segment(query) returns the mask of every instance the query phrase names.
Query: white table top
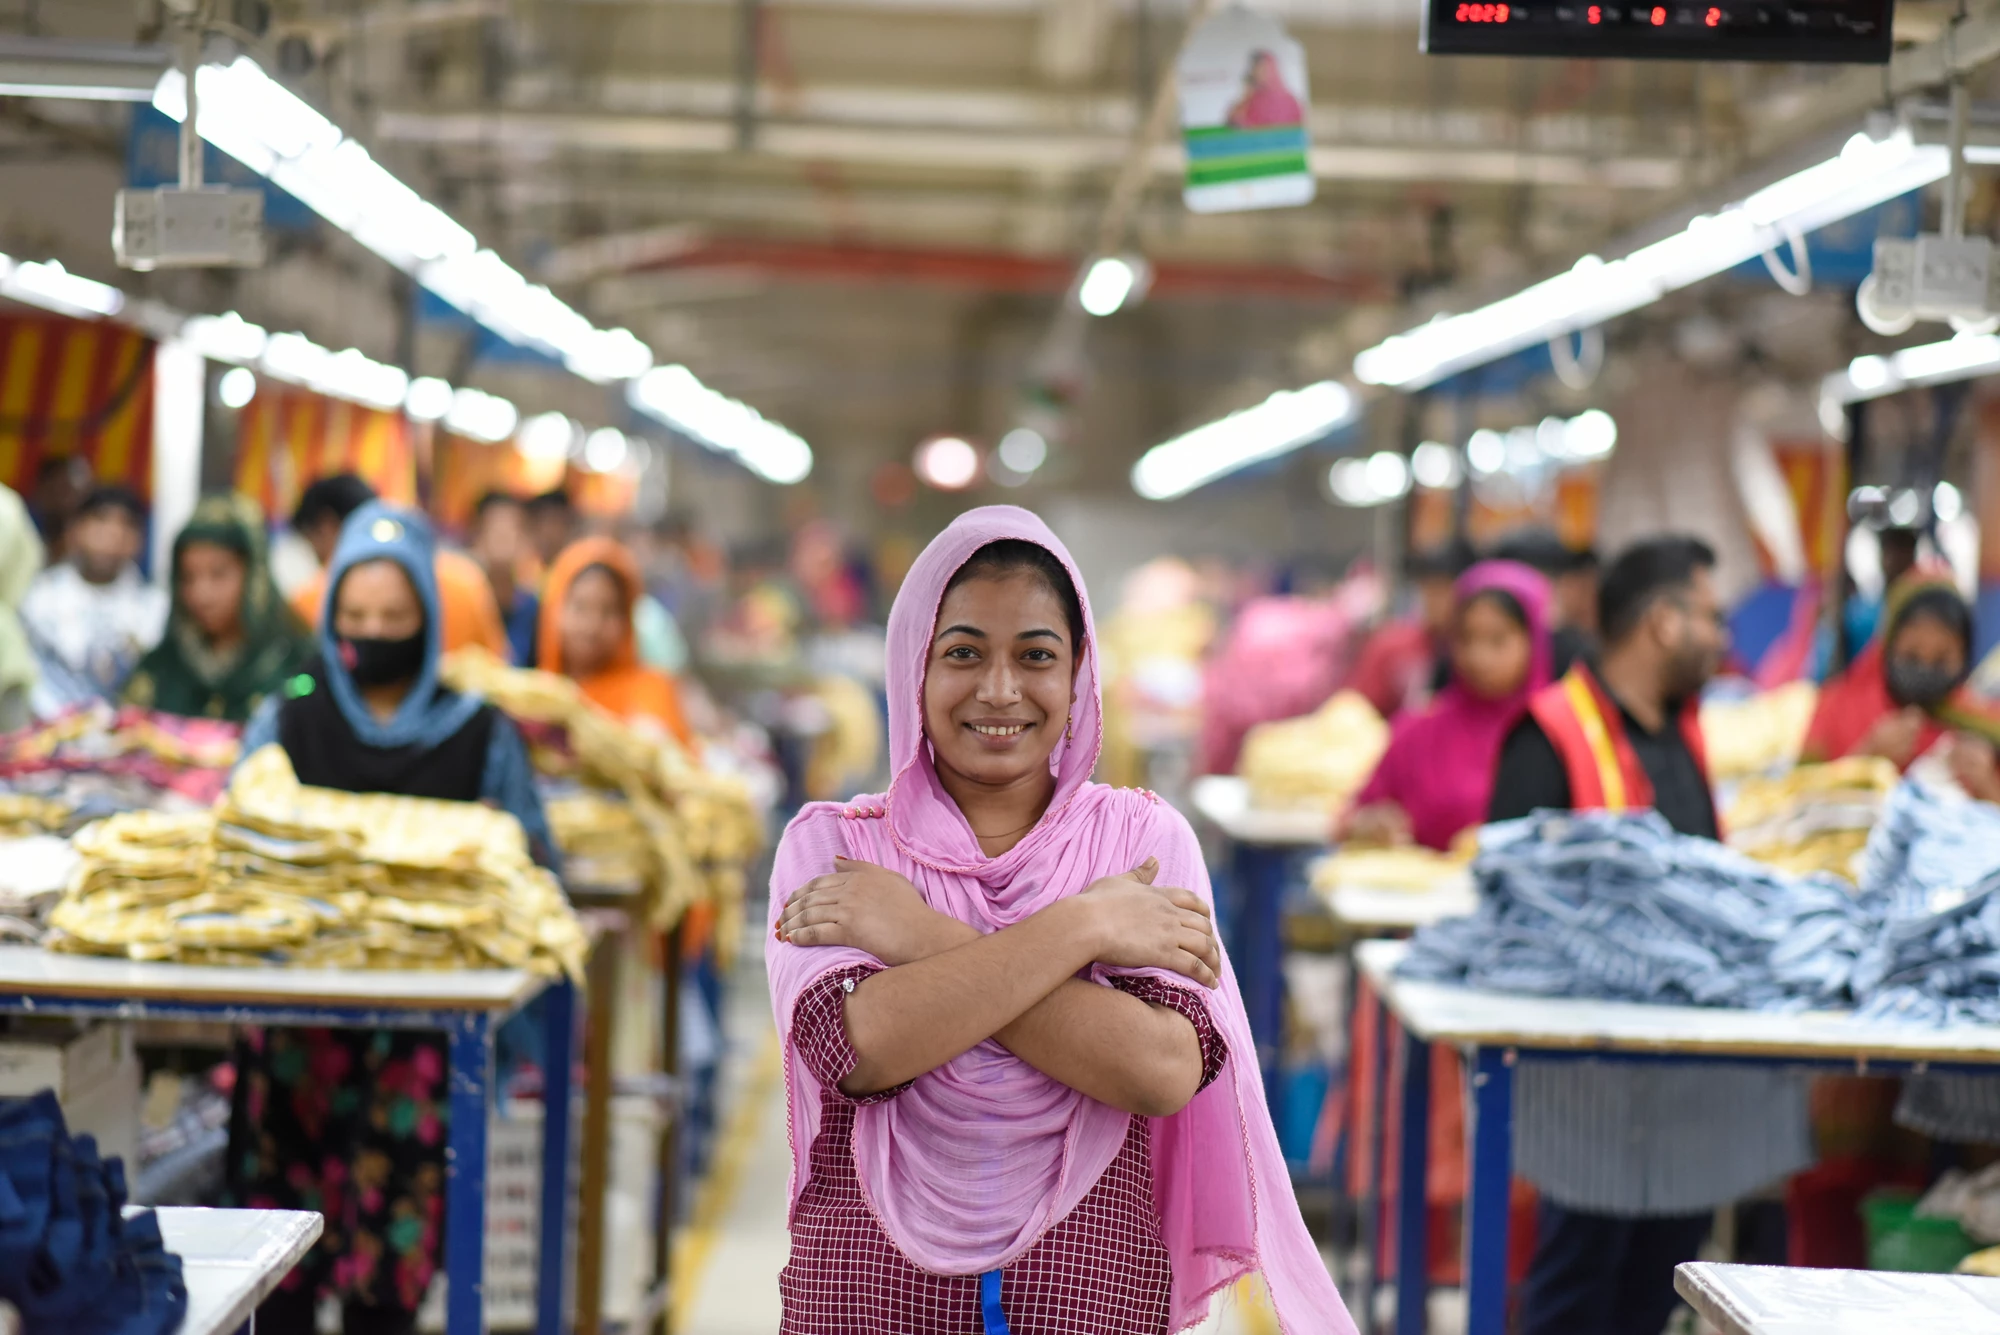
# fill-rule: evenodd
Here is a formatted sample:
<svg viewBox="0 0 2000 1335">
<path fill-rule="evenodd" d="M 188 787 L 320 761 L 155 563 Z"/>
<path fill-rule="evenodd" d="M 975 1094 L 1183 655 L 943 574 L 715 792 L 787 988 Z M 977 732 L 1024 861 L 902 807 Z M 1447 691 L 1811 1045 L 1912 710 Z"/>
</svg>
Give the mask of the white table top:
<svg viewBox="0 0 2000 1335">
<path fill-rule="evenodd" d="M 2000 1279 L 1949 1275 L 1773 1267 L 1712 1263 L 1685 1263 L 1676 1268 L 1677 1292 L 1725 1335 L 2000 1335 Z"/>
<path fill-rule="evenodd" d="M 2000 1026 L 1929 1027 L 1856 1020 L 1851 1013 L 1825 1011 L 1790 1014 L 1716 1008 L 1653 1005 L 1518 995 L 1394 978 L 1393 969 L 1410 947 L 1406 941 L 1364 941 L 1355 948 L 1358 965 L 1403 1024 L 1424 1040 L 1489 1047 L 1821 1058 L 1838 1061 L 1871 1058 L 1902 1061 L 1944 1061 L 2000 1065 Z"/>
<path fill-rule="evenodd" d="M 1207 775 L 1193 780 L 1189 798 L 1196 811 L 1234 840 L 1244 843 L 1293 847 L 1322 847 L 1327 844 L 1331 818 L 1327 812 L 1313 808 L 1259 809 L 1251 807 L 1248 781 L 1234 776 Z"/>
<path fill-rule="evenodd" d="M 189 1301 L 188 1313 L 175 1335 L 234 1335 L 322 1234 L 323 1218 L 316 1212 L 161 1207 L 157 1212 L 166 1248 L 181 1257 Z"/>
<path fill-rule="evenodd" d="M 1469 876 L 1454 879 L 1428 891 L 1413 891 L 1361 885 L 1337 884 L 1321 892 L 1333 919 L 1356 930 L 1412 930 L 1446 918 L 1471 914 L 1478 906 L 1477 893 Z"/>
<path fill-rule="evenodd" d="M 411 1010 L 511 1011 L 535 996 L 544 980 L 523 970 L 416 971 L 213 967 L 53 953 L 27 945 L 0 945 L 0 994 L 15 991 L 40 995 L 97 999 L 214 1004 L 371 1006 Z"/>
</svg>

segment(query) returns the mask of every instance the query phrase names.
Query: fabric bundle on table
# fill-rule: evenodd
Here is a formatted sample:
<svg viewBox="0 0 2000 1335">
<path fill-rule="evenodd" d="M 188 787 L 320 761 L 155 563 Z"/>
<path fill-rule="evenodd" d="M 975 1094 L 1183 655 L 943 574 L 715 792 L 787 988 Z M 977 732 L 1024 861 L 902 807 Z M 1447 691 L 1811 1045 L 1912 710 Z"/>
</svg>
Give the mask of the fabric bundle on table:
<svg viewBox="0 0 2000 1335">
<path fill-rule="evenodd" d="M 576 781 L 594 798 L 572 806 L 564 797 L 550 803 L 551 824 L 567 858 L 572 850 L 563 837 L 565 828 L 595 850 L 610 845 L 620 857 L 629 857 L 633 823 L 651 846 L 643 877 L 652 892 L 654 924 L 669 927 L 697 902 L 717 904 L 717 946 L 726 961 L 734 955 L 747 868 L 764 846 L 763 816 L 740 779 L 703 770 L 670 738 L 649 736 L 624 725 L 586 699 L 572 680 L 550 673 L 509 667 L 480 650 L 463 650 L 445 659 L 441 678 L 454 689 L 483 695 L 521 723 L 538 775 Z M 589 861 L 570 872 L 583 885 Z"/>
<path fill-rule="evenodd" d="M 1893 794 L 1862 858 L 1862 887 L 1883 921 L 1879 932 L 1862 957 L 1854 982 L 1854 997 L 1863 1016 L 1925 1024 L 2000 1023 L 2000 808 L 1930 789 L 1919 783 L 1904 783 Z"/>
<path fill-rule="evenodd" d="M 1772 867 L 1798 876 L 1822 871 L 1851 881 L 1857 879 L 1856 863 L 1900 778 L 1894 763 L 1878 757 L 1853 757 L 1825 764 L 1801 766 L 1781 778 L 1747 780 L 1730 804 L 1726 823 L 1729 845 Z"/>
<path fill-rule="evenodd" d="M 345 792 L 299 785 L 283 750 L 273 745 L 248 758 L 232 781 L 227 800 L 214 811 L 180 816 L 129 812 L 84 829 L 74 840 L 83 862 L 51 919 L 51 949 L 193 963 L 398 968 L 512 967 L 582 975 L 584 934 L 552 874 L 532 864 L 521 827 L 512 816 L 478 804 Z"/>
<path fill-rule="evenodd" d="M 1249 730 L 1242 747 L 1237 773 L 1250 785 L 1252 805 L 1263 809 L 1314 808 L 1332 812 L 1345 804 L 1367 781 L 1389 744 L 1390 728 L 1364 697 L 1353 691 L 1342 691 L 1306 717 L 1259 724 Z"/>
<path fill-rule="evenodd" d="M 1711 777 L 1718 780 L 1763 775 L 1794 764 L 1800 755 L 1818 700 L 1818 690 L 1811 682 L 1794 682 L 1744 698 L 1707 701 L 1701 708 L 1702 729 L 1707 742 L 1707 758 Z"/>
<path fill-rule="evenodd" d="M 39 726 L 0 736 L 0 798 L 37 799 L 70 809 L 70 826 L 119 811 L 162 807 L 190 809 L 211 804 L 223 790 L 238 755 L 239 727 L 203 719 L 184 719 L 131 707 L 118 708 L 99 702 L 70 711 Z M 11 817 L 0 807 L 0 826 Z"/>
<path fill-rule="evenodd" d="M 1643 1002 L 1778 1009 L 1844 1005 L 1856 962 L 1872 931 L 1872 919 L 1844 885 L 1829 877 L 1788 877 L 1718 843 L 1677 835 L 1655 813 L 1548 813 L 1485 828 L 1474 873 L 1482 899 L 1477 913 L 1422 929 L 1399 971 L 1404 976 L 1509 992 Z"/>
</svg>

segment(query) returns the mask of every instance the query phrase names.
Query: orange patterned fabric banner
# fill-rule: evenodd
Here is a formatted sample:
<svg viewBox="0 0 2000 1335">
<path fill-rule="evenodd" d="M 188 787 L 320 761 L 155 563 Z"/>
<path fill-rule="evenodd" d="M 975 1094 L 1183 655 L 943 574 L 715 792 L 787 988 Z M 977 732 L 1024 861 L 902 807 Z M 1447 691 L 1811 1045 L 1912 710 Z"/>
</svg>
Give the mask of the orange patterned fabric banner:
<svg viewBox="0 0 2000 1335">
<path fill-rule="evenodd" d="M 416 493 L 414 456 L 408 423 L 401 413 L 383 411 L 266 381 L 238 419 L 236 490 L 256 500 L 276 523 L 289 518 L 305 486 L 318 478 L 351 471 L 370 483 L 384 498 L 403 504 L 414 504 Z"/>
<path fill-rule="evenodd" d="M 31 491 L 36 472 L 45 459 L 81 455 L 99 481 L 127 486 L 143 497 L 150 495 L 153 403 L 153 341 L 137 331 L 109 323 L 42 317 L 0 317 L 0 482 L 24 494 Z"/>
</svg>

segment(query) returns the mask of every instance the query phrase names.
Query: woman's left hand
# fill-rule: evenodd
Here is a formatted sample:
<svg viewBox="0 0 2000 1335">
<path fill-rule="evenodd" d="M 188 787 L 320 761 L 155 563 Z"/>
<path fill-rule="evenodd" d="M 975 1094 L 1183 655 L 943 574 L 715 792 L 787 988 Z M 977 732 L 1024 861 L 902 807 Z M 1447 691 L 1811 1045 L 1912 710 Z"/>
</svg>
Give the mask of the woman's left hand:
<svg viewBox="0 0 2000 1335">
<path fill-rule="evenodd" d="M 1957 733 L 1952 738 L 1949 754 L 1949 764 L 1954 777 L 1970 796 L 1981 801 L 2000 802 L 2000 760 L 1996 760 L 1996 750 L 1993 744 L 1976 735 Z"/>
<path fill-rule="evenodd" d="M 810 880 L 788 899 L 776 928 L 779 940 L 802 946 L 846 946 L 862 950 L 892 967 L 917 961 L 977 938 L 976 928 L 929 908 L 909 879 L 875 864 L 836 857 L 836 871 Z"/>
</svg>

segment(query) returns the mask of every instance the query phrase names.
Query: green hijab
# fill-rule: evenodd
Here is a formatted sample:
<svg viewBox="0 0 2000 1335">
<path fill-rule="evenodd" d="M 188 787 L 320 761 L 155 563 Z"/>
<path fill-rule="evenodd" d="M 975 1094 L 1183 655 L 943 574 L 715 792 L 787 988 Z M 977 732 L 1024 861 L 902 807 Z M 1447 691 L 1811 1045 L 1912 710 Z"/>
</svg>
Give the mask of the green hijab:
<svg viewBox="0 0 2000 1335">
<path fill-rule="evenodd" d="M 284 601 L 270 574 L 264 518 L 259 506 L 239 493 L 204 497 L 174 543 L 170 573 L 174 583 L 168 627 L 161 643 L 142 659 L 125 694 L 133 703 L 171 714 L 246 722 L 262 700 L 302 667 L 312 652 L 310 634 Z M 210 543 L 236 553 L 246 565 L 241 608 L 241 642 L 226 652 L 215 651 L 183 604 L 178 577 L 185 549 L 196 543 Z"/>
</svg>

